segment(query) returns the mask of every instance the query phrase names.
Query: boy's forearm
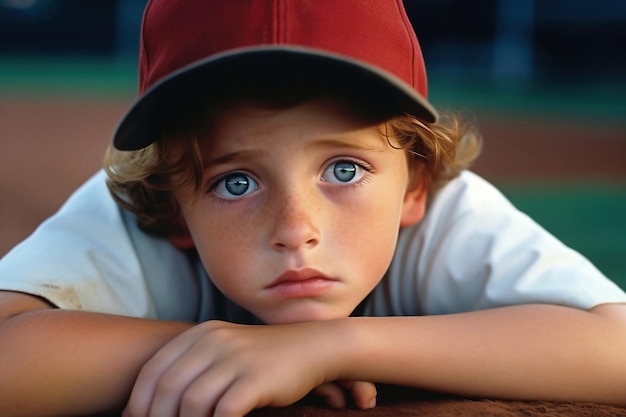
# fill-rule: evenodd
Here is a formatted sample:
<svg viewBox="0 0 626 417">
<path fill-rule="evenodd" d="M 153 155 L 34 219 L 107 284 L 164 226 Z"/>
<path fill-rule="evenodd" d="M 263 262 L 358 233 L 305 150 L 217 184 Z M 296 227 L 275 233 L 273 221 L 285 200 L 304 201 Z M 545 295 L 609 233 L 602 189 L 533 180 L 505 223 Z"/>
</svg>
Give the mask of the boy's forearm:
<svg viewBox="0 0 626 417">
<path fill-rule="evenodd" d="M 291 339 L 306 341 L 300 353 L 320 365 L 324 362 L 327 380 L 357 380 L 399 384 L 480 397 L 521 399 L 571 400 L 626 404 L 626 366 L 622 353 L 626 350 L 626 319 L 621 305 L 615 315 L 592 313 L 556 306 L 518 306 L 455 315 L 420 317 L 350 318 L 324 322 L 296 324 L 273 329 L 303 335 Z M 123 407 L 139 371 L 146 361 L 167 342 L 188 328 L 191 324 L 152 321 L 90 313 L 54 310 L 44 310 L 25 313 L 0 323 L 0 415 L 23 416 L 81 415 Z"/>
<path fill-rule="evenodd" d="M 188 324 L 156 321 L 83 312 L 56 310 L 39 310 L 21 314 L 0 323 L 0 352 L 0 415 L 23 416 L 65 416 L 93 414 L 122 407 L 128 396 L 138 373 L 142 366 L 157 350 L 174 337 L 192 325 Z"/>
<path fill-rule="evenodd" d="M 590 401 L 626 405 L 626 397 L 626 326 L 624 320 L 564 307 L 531 305 L 444 316 L 416 317 L 356 318 L 344 322 L 347 343 L 342 343 L 339 378 L 400 384 L 470 396 L 498 398 Z"/>
</svg>

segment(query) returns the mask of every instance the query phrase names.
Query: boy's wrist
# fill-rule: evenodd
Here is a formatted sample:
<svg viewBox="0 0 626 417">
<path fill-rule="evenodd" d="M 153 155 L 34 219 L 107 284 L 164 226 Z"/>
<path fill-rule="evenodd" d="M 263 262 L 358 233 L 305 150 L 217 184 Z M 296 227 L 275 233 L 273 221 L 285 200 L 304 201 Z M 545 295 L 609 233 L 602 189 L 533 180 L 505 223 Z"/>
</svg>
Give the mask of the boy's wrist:
<svg viewBox="0 0 626 417">
<path fill-rule="evenodd" d="M 363 366 L 363 357 L 368 355 L 363 351 L 369 344 L 367 340 L 363 318 L 357 318 L 352 317 L 319 322 L 315 323 L 320 325 L 315 337 L 317 341 L 323 340 L 324 344 L 315 343 L 316 349 L 321 349 L 323 353 L 320 358 L 324 371 L 324 376 L 325 382 L 333 382 L 339 380 L 352 380 L 357 378 L 358 368 Z"/>
</svg>

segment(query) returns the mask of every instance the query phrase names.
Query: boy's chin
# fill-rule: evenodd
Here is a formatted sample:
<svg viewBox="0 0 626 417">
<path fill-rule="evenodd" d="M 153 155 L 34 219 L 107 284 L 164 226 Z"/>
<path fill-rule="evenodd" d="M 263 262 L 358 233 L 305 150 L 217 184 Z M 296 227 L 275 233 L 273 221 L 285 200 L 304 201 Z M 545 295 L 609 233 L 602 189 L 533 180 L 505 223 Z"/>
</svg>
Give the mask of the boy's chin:
<svg viewBox="0 0 626 417">
<path fill-rule="evenodd" d="M 330 320 L 349 317 L 352 310 L 348 309 L 343 310 L 319 306 L 312 307 L 308 305 L 307 307 L 297 308 L 291 308 L 283 310 L 268 312 L 258 315 L 265 324 L 284 324 Z"/>
</svg>

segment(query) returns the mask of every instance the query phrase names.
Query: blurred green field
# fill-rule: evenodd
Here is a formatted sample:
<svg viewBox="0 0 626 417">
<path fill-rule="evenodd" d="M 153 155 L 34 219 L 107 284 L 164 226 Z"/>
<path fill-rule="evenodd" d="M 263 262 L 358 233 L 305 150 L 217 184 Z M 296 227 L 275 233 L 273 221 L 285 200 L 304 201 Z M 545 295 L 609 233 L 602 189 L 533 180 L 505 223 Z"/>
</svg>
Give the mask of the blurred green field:
<svg viewBox="0 0 626 417">
<path fill-rule="evenodd" d="M 526 213 L 564 242 L 590 259 L 599 269 L 626 290 L 626 188 L 623 184 L 539 184 L 510 185 L 504 184 L 499 187 L 504 193 L 518 208 Z"/>
</svg>

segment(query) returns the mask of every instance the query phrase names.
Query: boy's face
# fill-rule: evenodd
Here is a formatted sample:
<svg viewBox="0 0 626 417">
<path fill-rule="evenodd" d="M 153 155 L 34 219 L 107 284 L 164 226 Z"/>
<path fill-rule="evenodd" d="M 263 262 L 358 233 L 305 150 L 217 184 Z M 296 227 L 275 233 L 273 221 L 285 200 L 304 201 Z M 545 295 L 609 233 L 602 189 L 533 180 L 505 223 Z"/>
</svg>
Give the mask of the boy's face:
<svg viewBox="0 0 626 417">
<path fill-rule="evenodd" d="M 387 270 L 395 249 L 399 226 L 418 222 L 423 215 L 425 196 L 424 182 L 410 174 L 405 151 L 391 147 L 381 135 L 377 126 L 370 126 L 329 100 L 315 100 L 284 110 L 270 110 L 243 103 L 230 107 L 216 116 L 210 129 L 199 139 L 205 168 L 200 196 L 189 206 L 195 195 L 191 188 L 178 190 L 176 197 L 182 207 L 189 207 L 184 213 L 184 218 L 204 266 L 217 287 L 228 297 L 267 323 L 282 323 L 347 317 L 377 284 Z"/>
</svg>

